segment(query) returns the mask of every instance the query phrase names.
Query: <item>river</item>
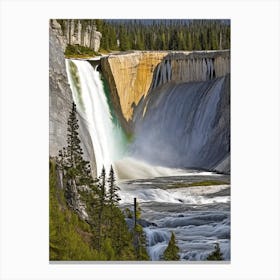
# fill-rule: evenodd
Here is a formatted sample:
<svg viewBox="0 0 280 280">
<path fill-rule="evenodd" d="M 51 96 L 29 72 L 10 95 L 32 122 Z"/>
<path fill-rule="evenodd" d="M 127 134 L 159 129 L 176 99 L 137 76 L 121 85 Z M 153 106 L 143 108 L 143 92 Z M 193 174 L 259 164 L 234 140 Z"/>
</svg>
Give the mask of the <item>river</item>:
<svg viewBox="0 0 280 280">
<path fill-rule="evenodd" d="M 136 197 L 140 205 L 142 212 L 141 219 L 147 222 L 144 231 L 146 235 L 148 252 L 151 260 L 156 261 L 160 260 L 162 255 L 168 244 L 172 231 L 175 233 L 177 244 L 180 250 L 180 260 L 197 261 L 201 261 L 206 260 L 207 256 L 213 251 L 215 243 L 219 243 L 224 260 L 230 261 L 230 193 L 229 176 L 216 174 L 208 172 L 203 172 L 189 171 L 189 175 L 161 177 L 150 179 L 127 180 L 119 183 L 122 208 L 132 208 L 133 197 Z M 203 186 L 199 186 L 199 182 L 211 184 L 212 180 L 216 185 Z"/>
</svg>

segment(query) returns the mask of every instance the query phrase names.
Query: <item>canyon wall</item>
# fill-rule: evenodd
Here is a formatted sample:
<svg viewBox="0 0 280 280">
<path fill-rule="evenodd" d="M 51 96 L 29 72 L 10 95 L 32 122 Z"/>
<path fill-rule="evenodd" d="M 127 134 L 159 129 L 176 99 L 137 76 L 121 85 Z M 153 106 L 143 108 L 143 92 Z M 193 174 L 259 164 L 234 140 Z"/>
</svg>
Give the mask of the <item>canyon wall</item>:
<svg viewBox="0 0 280 280">
<path fill-rule="evenodd" d="M 111 92 L 111 97 L 119 118 L 126 130 L 133 133 L 135 140 L 132 147 L 132 155 L 155 164 L 177 167 L 204 168 L 229 173 L 230 165 L 230 51 L 163 52 L 153 51 L 149 52 L 143 51 L 135 51 L 122 54 L 111 55 L 101 59 L 101 67 L 103 74 L 108 82 Z"/>
<path fill-rule="evenodd" d="M 116 105 L 121 112 L 121 118 L 128 122 L 132 121 L 134 108 L 139 102 L 149 91 L 163 84 L 170 82 L 181 82 L 204 81 L 223 76 L 230 72 L 230 64 L 229 51 L 209 51 L 185 52 L 176 51 L 172 52 L 162 51 L 133 51 L 109 56 L 101 59 L 102 71 L 109 84 L 113 100 Z"/>
<path fill-rule="evenodd" d="M 66 20 L 58 20 L 58 21 L 62 28 L 62 32 L 65 37 L 67 44 L 72 45 L 79 45 L 93 49 L 97 53 L 100 47 L 100 43 L 102 36 L 102 34 L 98 31 L 97 30 L 93 20 L 90 20 L 68 19 Z"/>
<path fill-rule="evenodd" d="M 161 85 L 169 82 L 173 82 L 177 83 L 184 82 L 205 81 L 224 76 L 230 72 L 230 62 L 229 51 L 206 51 L 184 52 L 172 52 L 165 56 L 163 61 L 158 66 L 155 72 L 153 82 L 151 89 L 153 89 Z"/>
<path fill-rule="evenodd" d="M 169 52 L 134 51 L 123 53 L 110 55 L 104 58 L 101 58 L 101 66 L 102 72 L 109 85 L 112 100 L 116 110 L 119 119 L 123 126 L 127 131 L 131 131 L 131 122 L 133 115 L 134 108 L 139 102 L 141 98 L 147 94 L 151 85 L 155 68 L 160 64 L 162 60 Z"/>
<path fill-rule="evenodd" d="M 61 30 L 59 23 L 55 20 L 51 20 L 49 30 L 49 155 L 53 157 L 57 156 L 59 151 L 60 150 L 67 145 L 67 124 L 70 111 L 71 111 L 73 99 L 67 76 L 65 63 L 64 52 L 67 42 Z M 89 133 L 83 119 L 80 115 L 77 115 L 79 122 L 79 133 L 84 154 L 85 159 L 90 161 L 94 177 L 96 174 L 96 165 L 93 147 Z"/>
<path fill-rule="evenodd" d="M 62 34 L 59 24 L 55 21 L 51 21 L 49 29 L 49 152 L 50 156 L 57 156 L 60 149 L 67 145 L 67 122 L 72 105 L 73 100 L 71 90 L 69 86 L 65 66 L 64 52 L 66 45 L 66 41 Z"/>
</svg>

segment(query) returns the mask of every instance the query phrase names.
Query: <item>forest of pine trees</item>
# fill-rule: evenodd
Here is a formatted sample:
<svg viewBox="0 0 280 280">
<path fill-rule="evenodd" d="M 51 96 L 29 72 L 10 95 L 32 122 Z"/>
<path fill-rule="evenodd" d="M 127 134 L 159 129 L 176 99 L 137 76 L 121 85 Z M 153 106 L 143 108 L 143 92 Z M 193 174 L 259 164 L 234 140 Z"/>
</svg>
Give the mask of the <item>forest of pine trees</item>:
<svg viewBox="0 0 280 280">
<path fill-rule="evenodd" d="M 230 49 L 230 23 L 226 20 L 94 20 L 98 31 L 102 32 L 101 49 L 106 50 L 120 50 L 122 51 L 133 50 L 207 50 Z"/>
<path fill-rule="evenodd" d="M 58 157 L 50 161 L 50 260 L 147 260 L 148 256 L 146 250 L 142 227 L 138 225 L 137 231 L 129 231 L 124 215 L 118 206 L 119 198 L 114 171 L 112 167 L 107 178 L 104 166 L 98 179 L 93 179 L 89 162 L 84 160 L 78 132 L 79 128 L 76 109 L 74 102 L 68 119 L 67 140 L 67 146 L 60 151 Z M 85 220 L 81 219 L 79 213 L 82 204 L 88 216 Z M 59 178 L 63 178 L 63 188 L 59 188 Z M 142 242 L 134 242 L 141 234 Z"/>
</svg>

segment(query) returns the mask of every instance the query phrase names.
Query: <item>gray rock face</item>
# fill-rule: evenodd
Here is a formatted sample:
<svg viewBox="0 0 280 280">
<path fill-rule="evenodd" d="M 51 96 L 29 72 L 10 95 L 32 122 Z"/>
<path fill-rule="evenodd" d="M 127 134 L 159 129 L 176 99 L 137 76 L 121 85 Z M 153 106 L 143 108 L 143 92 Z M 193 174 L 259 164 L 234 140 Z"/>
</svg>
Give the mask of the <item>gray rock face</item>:
<svg viewBox="0 0 280 280">
<path fill-rule="evenodd" d="M 79 216 L 82 220 L 86 220 L 88 219 L 88 215 L 86 211 L 86 205 L 81 199 L 81 197 L 78 191 L 78 187 L 76 185 L 75 180 L 74 180 L 70 182 L 69 181 L 66 187 L 66 199 L 68 206 L 74 210 Z"/>
<path fill-rule="evenodd" d="M 230 155 L 229 155 L 225 157 L 213 170 L 217 172 L 228 174 L 230 173 Z"/>
<path fill-rule="evenodd" d="M 218 51 L 205 51 L 183 52 L 170 52 L 156 68 L 153 79 L 153 83 L 151 87 L 153 89 L 166 83 L 171 82 L 184 82 L 205 81 L 213 79 L 224 76 L 230 72 L 230 52 L 227 50 L 222 50 Z"/>
<path fill-rule="evenodd" d="M 50 26 L 53 32 L 54 32 L 57 39 L 59 43 L 61 48 L 63 51 L 64 53 L 67 44 L 66 39 L 63 34 L 60 24 L 54 19 L 55 20 L 50 20 Z"/>
<path fill-rule="evenodd" d="M 73 102 L 72 95 L 68 82 L 67 77 L 65 66 L 65 60 L 64 56 L 63 49 L 66 45 L 60 30 L 56 24 L 57 22 L 52 21 L 49 30 L 49 152 L 50 156 L 57 156 L 59 150 L 63 147 L 67 145 L 66 139 L 67 131 L 67 122 L 70 110 Z"/>
<path fill-rule="evenodd" d="M 102 36 L 102 34 L 100 32 L 96 31 L 93 32 L 93 37 L 92 41 L 93 41 L 92 43 L 94 51 L 97 52 L 98 52 L 98 51 L 100 47 L 100 43 Z"/>
<path fill-rule="evenodd" d="M 62 34 L 59 24 L 54 20 L 50 22 L 49 35 L 49 155 L 53 157 L 57 156 L 59 151 L 60 150 L 67 145 L 67 123 L 70 111 L 71 111 L 73 99 L 71 90 L 68 81 L 66 70 L 64 54 L 63 50 L 66 46 L 66 42 Z M 83 120 L 78 114 L 79 126 L 79 133 L 82 147 L 84 154 L 84 158 L 90 162 L 94 178 L 96 175 L 96 166 L 94 152 L 92 142 Z"/>
<path fill-rule="evenodd" d="M 53 157 L 57 156 L 59 151 L 60 150 L 67 145 L 67 122 L 72 105 L 73 100 L 71 90 L 68 82 L 65 65 L 64 50 L 66 43 L 61 31 L 60 26 L 56 21 L 51 21 L 49 31 L 49 155 Z M 81 200 L 75 182 L 66 186 L 63 186 L 63 174 L 59 169 L 57 174 L 58 178 L 58 188 L 67 188 L 69 196 L 67 200 L 69 206 L 79 215 L 81 219 L 86 220 L 88 217 L 85 204 Z M 81 145 L 83 149 L 85 159 L 89 160 L 92 166 L 93 170 L 95 170 L 95 166 L 94 154 L 89 135 L 85 134 L 82 120 L 78 117 L 80 126 L 79 131 L 82 140 Z M 95 171 L 93 175 L 95 176 Z"/>
<path fill-rule="evenodd" d="M 102 34 L 96 30 L 96 26 L 95 26 L 93 21 L 91 20 L 90 20 L 68 19 L 70 20 L 62 20 L 61 22 L 63 26 L 62 30 L 68 44 L 72 45 L 76 45 L 76 44 L 90 48 L 97 52 L 99 52 L 98 51 L 100 47 L 100 43 L 102 36 Z"/>
</svg>

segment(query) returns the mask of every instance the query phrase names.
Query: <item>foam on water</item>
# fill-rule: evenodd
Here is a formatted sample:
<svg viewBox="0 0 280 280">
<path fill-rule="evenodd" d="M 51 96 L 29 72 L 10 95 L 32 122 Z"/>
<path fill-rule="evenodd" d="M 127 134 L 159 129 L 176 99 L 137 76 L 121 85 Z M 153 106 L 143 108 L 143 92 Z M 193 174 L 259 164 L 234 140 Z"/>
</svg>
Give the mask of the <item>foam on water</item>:
<svg viewBox="0 0 280 280">
<path fill-rule="evenodd" d="M 170 189 L 166 188 L 160 188 L 161 184 L 156 184 L 156 182 L 161 182 L 169 178 L 160 178 L 151 180 L 139 180 L 123 183 L 120 194 L 124 205 L 128 205 L 132 203 L 134 196 L 139 201 L 142 208 L 142 218 L 154 224 L 144 228 L 147 242 L 147 250 L 151 260 L 157 261 L 162 260 L 164 251 L 167 247 L 172 232 L 174 232 L 180 251 L 179 255 L 181 260 L 196 261 L 204 261 L 207 257 L 214 249 L 216 241 L 219 243 L 224 260 L 230 260 L 230 216 L 229 209 L 230 197 L 227 193 L 229 192 L 229 185 L 200 186 Z M 184 180 L 180 176 L 177 181 Z M 201 179 L 204 179 L 202 174 Z"/>
<path fill-rule="evenodd" d="M 228 203 L 230 200 L 230 196 L 226 196 L 208 197 L 204 195 L 216 193 L 215 192 L 223 189 L 228 188 L 228 185 L 221 185 L 219 186 L 191 187 L 175 189 L 165 189 L 145 187 L 139 188 L 136 187 L 132 188 L 127 188 L 120 193 L 121 203 L 130 203 L 136 196 L 139 202 L 152 202 L 150 201 L 158 202 L 173 203 L 196 204 L 201 204 L 224 203 Z M 150 184 L 146 184 L 149 186 Z"/>
<path fill-rule="evenodd" d="M 213 174 L 213 172 L 207 172 L 205 171 L 201 172 L 192 170 L 188 170 L 176 168 L 170 168 L 162 166 L 153 165 L 141 160 L 131 157 L 126 157 L 114 162 L 114 164 L 117 175 L 120 180 L 127 179 L 125 180 L 140 179 L 145 179 L 158 177 L 175 176 L 197 176 L 195 175 L 204 176 L 208 176 Z"/>
</svg>

